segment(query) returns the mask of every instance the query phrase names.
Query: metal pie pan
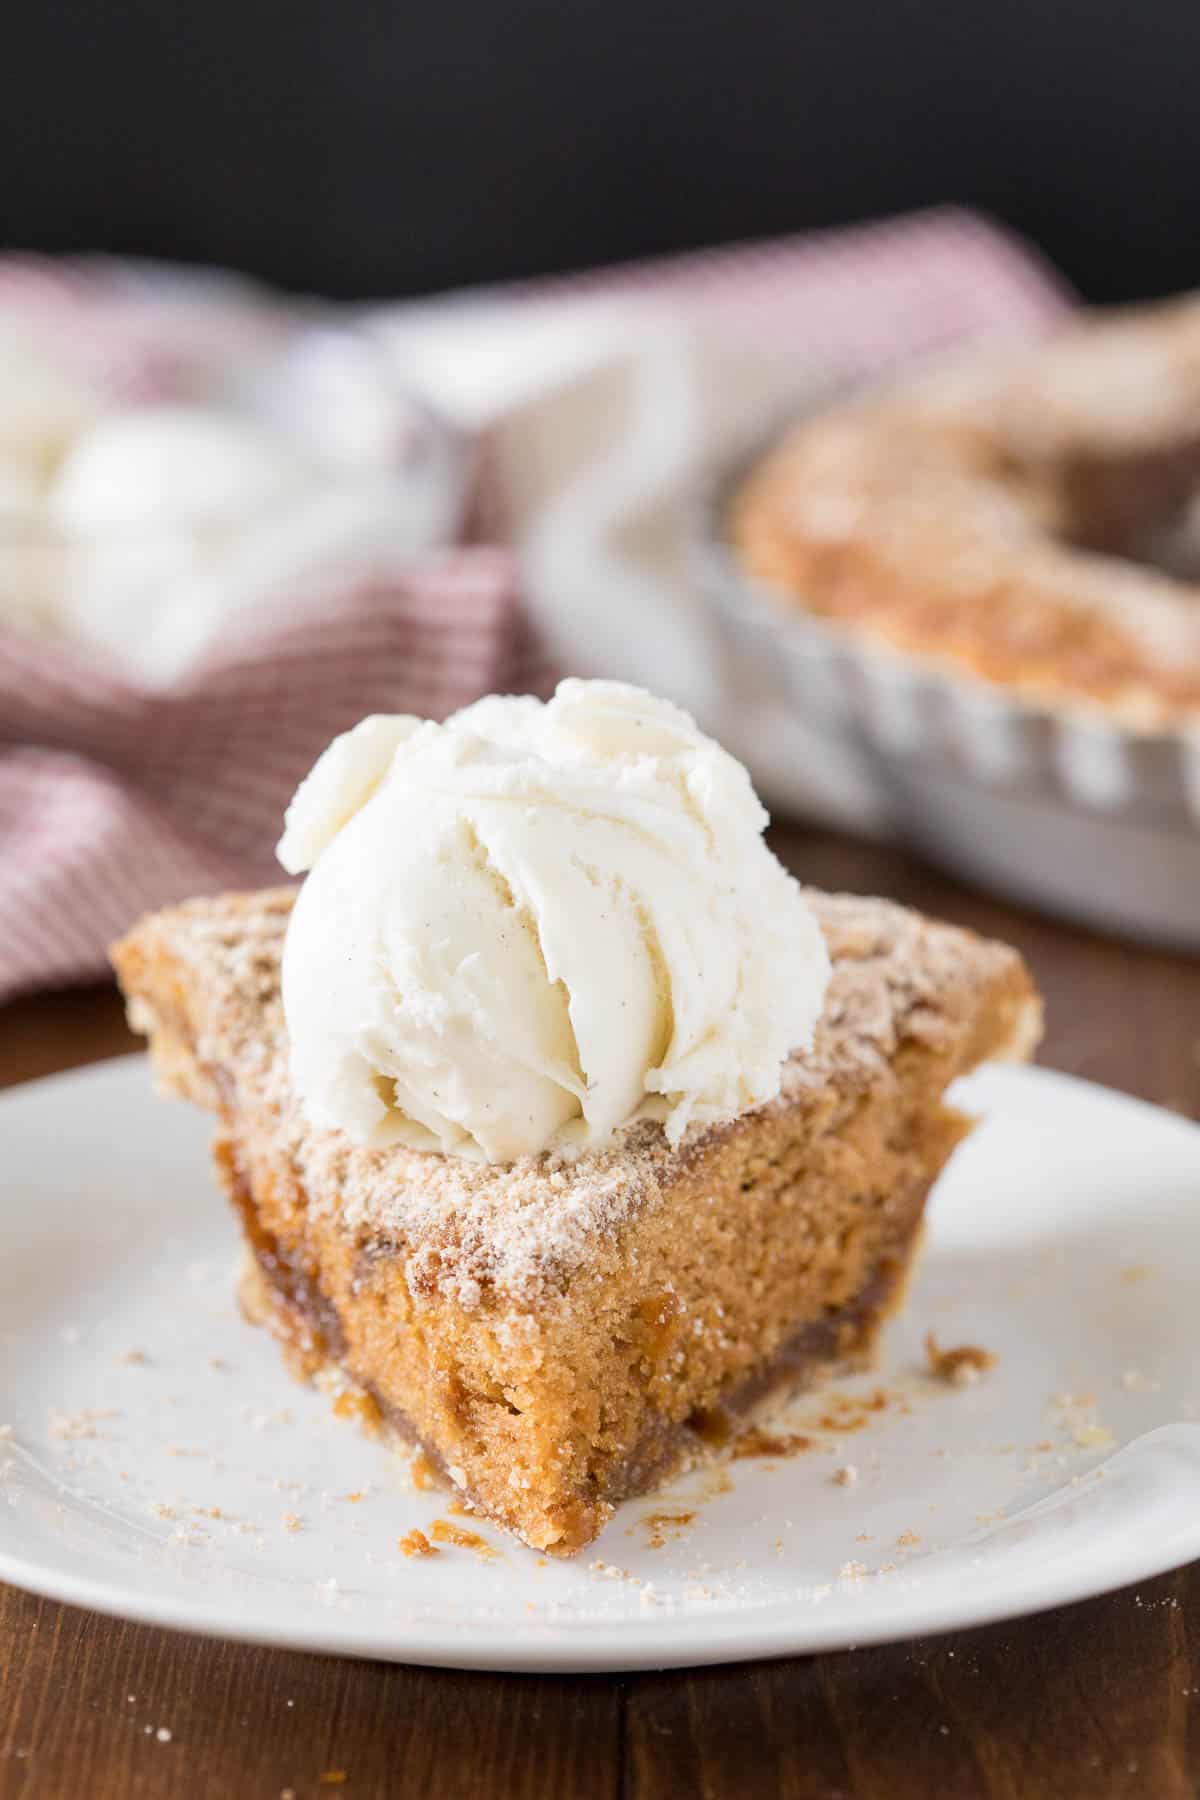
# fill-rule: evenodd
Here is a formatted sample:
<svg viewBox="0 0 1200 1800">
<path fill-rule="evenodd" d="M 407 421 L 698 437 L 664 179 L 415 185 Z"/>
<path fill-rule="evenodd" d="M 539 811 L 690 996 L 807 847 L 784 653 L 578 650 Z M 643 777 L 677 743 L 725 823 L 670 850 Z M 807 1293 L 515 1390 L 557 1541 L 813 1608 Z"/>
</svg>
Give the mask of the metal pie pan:
<svg viewBox="0 0 1200 1800">
<path fill-rule="evenodd" d="M 743 571 L 723 529 L 729 500 L 754 458 L 745 455 L 710 483 L 697 510 L 694 548 L 702 582 L 729 654 L 737 658 L 763 692 L 781 700 L 867 766 L 897 834 L 946 870 L 987 890 L 1091 927 L 1175 948 L 1200 949 L 1200 735 L 1183 730 L 1136 733 L 1099 711 L 1038 705 L 997 686 L 826 623 L 777 595 Z"/>
</svg>

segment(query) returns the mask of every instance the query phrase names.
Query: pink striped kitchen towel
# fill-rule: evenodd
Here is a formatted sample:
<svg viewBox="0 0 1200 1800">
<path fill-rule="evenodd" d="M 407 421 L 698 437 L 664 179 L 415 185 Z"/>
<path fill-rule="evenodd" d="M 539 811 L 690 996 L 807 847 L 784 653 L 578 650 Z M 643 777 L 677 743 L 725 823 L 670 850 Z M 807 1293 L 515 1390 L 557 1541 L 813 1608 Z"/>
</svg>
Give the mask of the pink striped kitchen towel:
<svg viewBox="0 0 1200 1800">
<path fill-rule="evenodd" d="M 272 851 L 290 792 L 330 738 L 371 711 L 406 711 L 440 717 L 486 692 L 543 689 L 547 664 L 521 601 L 518 555 L 499 542 L 448 545 L 401 569 L 350 579 L 251 611 L 182 676 L 155 690 L 64 645 L 0 628 L 0 1001 L 24 990 L 95 978 L 104 972 L 106 945 L 142 911 L 200 892 L 279 879 Z M 763 337 L 798 335 L 845 367 L 873 368 L 931 344 L 1004 328 L 1034 331 L 1062 310 L 1064 295 L 1052 276 L 1004 235 L 963 214 L 950 212 L 837 234 L 719 252 L 506 291 L 505 304 L 553 313 L 602 294 L 663 301 L 674 317 L 691 309 Z M 131 394 L 160 387 L 163 364 L 173 371 L 178 336 L 117 264 L 83 277 L 32 263 L 0 263 L 0 305 L 9 287 L 60 310 L 74 340 L 88 281 L 103 303 L 91 349 Z M 172 292 L 193 341 L 209 360 L 281 328 L 287 314 L 230 286 L 196 291 L 181 277 Z M 446 305 L 458 318 L 470 303 L 456 297 Z"/>
</svg>

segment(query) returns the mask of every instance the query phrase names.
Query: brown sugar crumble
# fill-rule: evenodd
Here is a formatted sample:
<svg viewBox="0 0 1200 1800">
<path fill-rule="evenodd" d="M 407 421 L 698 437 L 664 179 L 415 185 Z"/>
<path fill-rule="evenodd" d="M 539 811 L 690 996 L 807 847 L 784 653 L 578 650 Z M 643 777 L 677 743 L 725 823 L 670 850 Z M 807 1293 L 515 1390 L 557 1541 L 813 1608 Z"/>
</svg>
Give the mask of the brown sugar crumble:
<svg viewBox="0 0 1200 1800">
<path fill-rule="evenodd" d="M 285 1512 L 282 1516 L 282 1525 L 285 1532 L 292 1534 L 299 1532 L 303 1526 L 303 1521 L 300 1516 L 290 1512 Z"/>
<path fill-rule="evenodd" d="M 656 1549 L 664 1547 L 667 1542 L 677 1540 L 685 1535 L 697 1516 L 694 1511 L 664 1512 L 650 1512 L 639 1521 L 647 1530 L 649 1547 Z"/>
<path fill-rule="evenodd" d="M 440 1485 L 435 1468 L 425 1453 L 421 1450 L 412 1459 L 410 1465 L 410 1476 L 414 1487 L 420 1491 L 429 1491 Z"/>
<path fill-rule="evenodd" d="M 1056 1422 L 1062 1430 L 1066 1431 L 1077 1448 L 1085 1450 L 1103 1450 L 1112 1448 L 1115 1442 L 1114 1434 L 1099 1418 L 1096 1397 L 1091 1394 L 1076 1395 L 1071 1393 L 1061 1393 L 1054 1396 L 1051 1403 Z"/>
<path fill-rule="evenodd" d="M 775 1434 L 757 1427 L 752 1427 L 737 1438 L 730 1453 L 731 1461 L 757 1457 L 783 1459 L 789 1458 L 807 1451 L 813 1447 L 813 1439 L 808 1435 L 797 1433 Z"/>
<path fill-rule="evenodd" d="M 928 1371 L 935 1378 L 955 1387 L 963 1387 L 975 1384 L 982 1375 L 996 1365 L 998 1358 L 996 1354 L 980 1346 L 968 1344 L 944 1348 L 940 1345 L 934 1332 L 930 1330 L 925 1334 L 924 1345 Z"/>
<path fill-rule="evenodd" d="M 876 1388 L 869 1396 L 863 1397 L 835 1391 L 823 1396 L 821 1414 L 814 1420 L 808 1421 L 813 1428 L 836 1437 L 854 1434 L 867 1428 L 875 1418 L 887 1411 L 896 1411 L 905 1415 L 912 1410 L 903 1395 L 893 1395 L 881 1388 Z"/>
<path fill-rule="evenodd" d="M 437 1556 L 439 1552 L 422 1531 L 414 1528 L 398 1540 L 399 1549 L 406 1558 Z"/>
<path fill-rule="evenodd" d="M 335 1397 L 332 1408 L 335 1416 L 344 1419 L 356 1419 L 367 1435 L 376 1435 L 380 1432 L 383 1422 L 378 1404 L 369 1393 L 348 1386 Z"/>
<path fill-rule="evenodd" d="M 480 1534 L 455 1525 L 444 1519 L 435 1519 L 429 1532 L 435 1543 L 473 1550 L 482 1560 L 492 1560 L 497 1553 L 494 1547 Z"/>
<path fill-rule="evenodd" d="M 51 1437 L 66 1440 L 93 1439 L 103 1435 L 97 1428 L 98 1423 L 106 1422 L 121 1417 L 116 1409 L 83 1409 L 73 1415 L 52 1410 L 48 1424 L 48 1432 Z"/>
</svg>

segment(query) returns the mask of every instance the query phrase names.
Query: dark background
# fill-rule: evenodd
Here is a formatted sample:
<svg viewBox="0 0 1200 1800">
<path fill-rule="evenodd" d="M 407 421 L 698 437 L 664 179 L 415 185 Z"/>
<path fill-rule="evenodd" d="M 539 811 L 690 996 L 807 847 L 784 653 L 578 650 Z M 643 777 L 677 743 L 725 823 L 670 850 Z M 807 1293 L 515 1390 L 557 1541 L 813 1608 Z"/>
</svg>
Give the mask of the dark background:
<svg viewBox="0 0 1200 1800">
<path fill-rule="evenodd" d="M 560 269 L 722 240 L 822 226 L 951 199 L 981 207 L 1036 241 L 1089 298 L 1112 300 L 1200 285 L 1200 0 L 718 0 L 431 0 L 369 4 L 364 0 L 184 0 L 39 0 L 6 13 L 0 117 L 0 237 L 8 246 L 121 251 L 236 264 L 293 288 L 374 297 Z"/>
</svg>

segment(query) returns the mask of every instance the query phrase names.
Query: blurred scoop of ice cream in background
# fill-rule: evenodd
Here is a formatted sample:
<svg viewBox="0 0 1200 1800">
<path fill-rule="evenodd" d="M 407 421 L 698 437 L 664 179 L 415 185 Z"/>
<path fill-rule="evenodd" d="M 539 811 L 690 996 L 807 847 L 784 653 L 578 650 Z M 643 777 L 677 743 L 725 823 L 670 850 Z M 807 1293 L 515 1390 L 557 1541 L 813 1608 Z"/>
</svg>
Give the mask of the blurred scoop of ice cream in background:
<svg viewBox="0 0 1200 1800">
<path fill-rule="evenodd" d="M 239 279 L 108 261 L 0 260 L 0 723 L 0 994 L 99 972 L 106 943 L 139 911 L 194 893 L 270 880 L 279 817 L 297 782 L 329 740 L 372 711 L 444 716 L 488 692 L 547 691 L 555 673 L 618 676 L 681 702 L 747 763 L 769 800 L 863 829 L 880 828 L 879 794 L 847 748 L 822 735 L 729 652 L 693 567 L 696 499 L 707 477 L 753 429 L 837 383 L 970 339 L 1038 335 L 1061 315 L 1065 290 L 1022 246 L 968 214 L 944 210 L 890 223 L 432 301 L 353 308 L 286 300 Z"/>
<path fill-rule="evenodd" d="M 0 625 L 20 627 L 100 655 L 129 678 L 160 688 L 182 675 L 209 651 L 225 629 L 256 607 L 283 599 L 297 605 L 315 585 L 393 567 L 455 537 L 464 507 L 465 458 L 455 436 L 398 382 L 380 349 L 354 328 L 288 320 L 265 301 L 241 308 L 251 319 L 230 330 L 223 354 L 197 353 L 190 307 L 176 321 L 180 340 L 167 357 L 172 302 L 161 299 L 155 356 L 137 353 L 138 326 L 153 304 L 152 289 L 131 302 L 127 355 L 97 356 L 93 330 L 121 331 L 117 298 L 46 309 L 39 288 L 6 299 L 0 278 Z"/>
</svg>

